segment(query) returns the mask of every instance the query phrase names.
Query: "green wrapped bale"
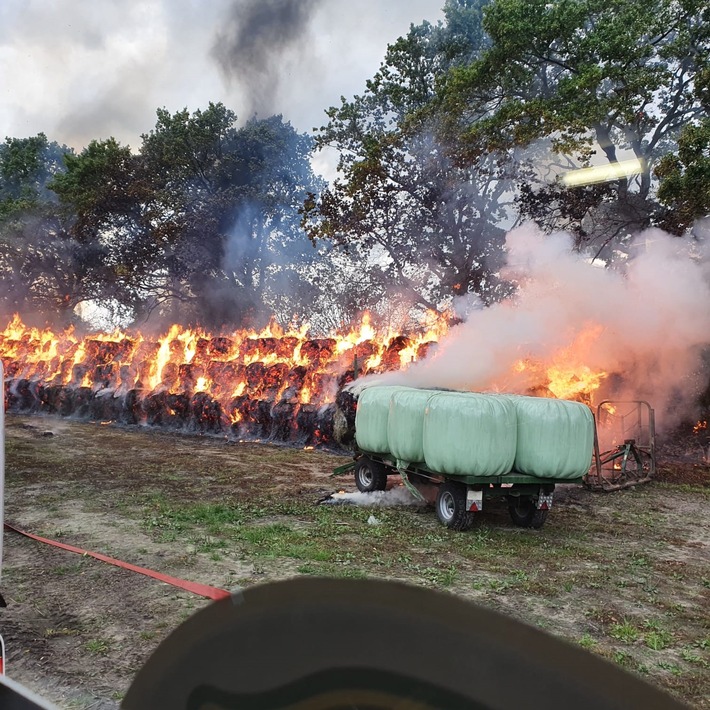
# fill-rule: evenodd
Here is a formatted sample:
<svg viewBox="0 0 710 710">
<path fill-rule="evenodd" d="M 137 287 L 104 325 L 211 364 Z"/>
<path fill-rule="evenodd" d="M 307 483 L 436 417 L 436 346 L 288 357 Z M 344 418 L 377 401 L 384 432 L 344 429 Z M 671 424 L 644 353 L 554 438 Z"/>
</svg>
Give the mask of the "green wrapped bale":
<svg viewBox="0 0 710 710">
<path fill-rule="evenodd" d="M 393 393 L 390 400 L 390 405 L 387 435 L 390 451 L 397 460 L 406 463 L 420 463 L 424 462 L 423 437 L 425 411 L 428 399 L 438 393 L 430 390 L 410 389 Z"/>
<path fill-rule="evenodd" d="M 588 471 L 592 460 L 594 441 L 594 421 L 590 408 L 581 403 L 564 400 L 532 397 L 510 397 L 516 411 L 517 423 L 517 448 L 514 467 L 516 471 L 540 477 L 560 479 L 575 479 L 584 476 Z"/>
<path fill-rule="evenodd" d="M 394 392 L 411 389 L 399 386 L 372 386 L 364 389 L 358 396 L 357 406 L 355 419 L 356 441 L 359 448 L 364 451 L 379 454 L 390 454 L 388 442 L 388 423 L 390 399 Z"/>
<path fill-rule="evenodd" d="M 471 393 L 435 393 L 426 404 L 423 432 L 423 451 L 426 464 L 429 469 L 438 473 L 456 476 L 500 476 L 512 471 L 515 458 L 517 433 L 516 410 L 511 400 L 504 397 Z"/>
</svg>

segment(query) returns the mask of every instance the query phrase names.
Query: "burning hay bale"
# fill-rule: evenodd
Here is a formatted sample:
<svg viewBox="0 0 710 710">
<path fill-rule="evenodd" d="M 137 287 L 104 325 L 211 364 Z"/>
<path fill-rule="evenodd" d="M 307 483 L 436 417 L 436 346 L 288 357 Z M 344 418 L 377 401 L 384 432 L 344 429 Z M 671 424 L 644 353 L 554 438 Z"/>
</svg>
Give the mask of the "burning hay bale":
<svg viewBox="0 0 710 710">
<path fill-rule="evenodd" d="M 311 445 L 333 442 L 348 445 L 354 412 L 354 398 L 340 390 L 358 376 L 397 368 L 417 357 L 417 349 L 431 342 L 431 334 L 417 338 L 400 336 L 377 338 L 366 319 L 360 329 L 339 337 L 307 338 L 301 333 L 264 332 L 215 335 L 172 327 L 164 337 L 152 340 L 139 335 L 133 337 L 126 334 L 92 336 L 81 341 L 72 330 L 59 333 L 28 328 L 16 317 L 0 336 L 0 357 L 4 359 L 9 386 L 6 391 L 8 410 L 131 423 L 210 433 L 226 433 L 234 437 L 300 442 Z"/>
</svg>

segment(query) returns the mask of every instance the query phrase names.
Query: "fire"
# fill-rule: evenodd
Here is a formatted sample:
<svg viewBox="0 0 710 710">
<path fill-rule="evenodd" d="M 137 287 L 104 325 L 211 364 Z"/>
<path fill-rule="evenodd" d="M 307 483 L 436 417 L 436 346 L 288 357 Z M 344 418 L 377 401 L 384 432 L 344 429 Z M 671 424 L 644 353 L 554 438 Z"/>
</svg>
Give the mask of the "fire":
<svg viewBox="0 0 710 710">
<path fill-rule="evenodd" d="M 540 362 L 527 360 L 518 360 L 512 367 L 514 373 L 524 375 L 531 381 L 537 383 L 532 389 L 537 396 L 547 396 L 555 398 L 583 401 L 588 404 L 592 403 L 594 394 L 600 387 L 607 374 L 603 371 L 595 371 L 585 365 L 575 365 L 559 362 L 549 365 Z"/>
<path fill-rule="evenodd" d="M 153 423 L 181 423 L 197 419 L 217 428 L 232 427 L 249 436 L 268 437 L 265 420 L 279 421 L 286 429 L 321 408 L 331 406 L 341 388 L 357 376 L 401 368 L 423 357 L 430 345 L 448 331 L 447 317 L 431 318 L 419 332 L 406 337 L 375 327 L 368 313 L 349 331 L 315 339 L 308 335 L 308 327 L 285 330 L 273 322 L 261 331 L 246 330 L 215 334 L 174 325 L 158 337 L 118 331 L 79 337 L 73 328 L 60 332 L 26 326 L 16 314 L 0 335 L 0 352 L 10 384 L 10 406 L 53 413 L 75 413 L 71 406 L 98 419 Z"/>
<path fill-rule="evenodd" d="M 287 331 L 273 322 L 259 332 L 243 330 L 216 334 L 174 325 L 158 337 L 118 331 L 79 337 L 72 328 L 59 332 L 28 327 L 16 315 L 0 335 L 0 353 L 9 383 L 8 404 L 20 410 L 77 415 L 102 420 L 130 423 L 168 424 L 222 432 L 230 428 L 238 437 L 300 439 L 303 431 L 311 432 L 314 444 L 330 438 L 333 428 L 333 407 L 343 387 L 361 375 L 404 369 L 427 356 L 448 331 L 448 316 L 431 312 L 416 333 L 402 335 L 390 329 L 377 329 L 368 313 L 348 331 L 317 338 L 309 337 L 307 326 Z M 550 397 L 580 400 L 589 405 L 607 374 L 585 364 L 584 355 L 601 330 L 591 325 L 546 363 L 532 358 L 520 359 L 510 365 L 510 380 L 499 389 Z"/>
<path fill-rule="evenodd" d="M 693 432 L 694 434 L 698 434 L 702 431 L 706 431 L 708 428 L 708 424 L 707 420 L 701 420 L 696 423 L 693 428 Z"/>
<path fill-rule="evenodd" d="M 527 382 L 531 390 L 539 396 L 545 396 L 582 401 L 591 405 L 595 394 L 609 373 L 599 369 L 595 370 L 585 363 L 586 354 L 604 329 L 599 324 L 589 324 L 576 336 L 568 347 L 561 349 L 551 357 L 548 363 L 533 358 L 519 359 L 512 365 L 512 371 L 518 382 Z"/>
<path fill-rule="evenodd" d="M 548 368 L 547 373 L 549 380 L 548 388 L 557 399 L 578 399 L 582 396 L 587 395 L 599 389 L 602 381 L 608 374 L 604 372 L 595 372 L 586 366 L 579 366 L 575 368 L 568 368 L 556 365 Z"/>
</svg>

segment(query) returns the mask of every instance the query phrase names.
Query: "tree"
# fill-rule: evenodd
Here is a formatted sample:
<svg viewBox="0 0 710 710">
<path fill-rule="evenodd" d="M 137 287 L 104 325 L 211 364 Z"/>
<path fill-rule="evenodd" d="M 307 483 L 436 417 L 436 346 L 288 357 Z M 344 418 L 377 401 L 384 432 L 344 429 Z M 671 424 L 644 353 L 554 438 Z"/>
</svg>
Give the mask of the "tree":
<svg viewBox="0 0 710 710">
<path fill-rule="evenodd" d="M 658 192 L 659 200 L 668 208 L 662 218 L 661 225 L 670 232 L 681 234 L 691 226 L 695 219 L 710 215 L 710 118 L 707 117 L 710 112 L 710 68 L 706 68 L 696 79 L 695 84 L 696 93 L 706 113 L 704 120 L 684 126 L 679 138 L 677 154 L 667 154 L 659 162 L 654 172 L 661 182 Z"/>
<path fill-rule="evenodd" d="M 283 317 L 290 308 L 299 308 L 295 293 L 305 300 L 308 285 L 302 281 L 299 268 L 312 250 L 299 228 L 299 209 L 308 191 L 318 191 L 321 186 L 309 163 L 311 139 L 297 132 L 280 116 L 251 121 L 236 129 L 236 115 L 221 104 L 210 104 L 207 110 L 189 114 L 186 109 L 173 115 L 159 110 L 156 128 L 143 138 L 141 157 L 145 174 L 155 193 L 154 214 L 163 218 L 159 228 L 165 242 L 165 265 L 174 290 L 188 304 L 193 319 L 211 326 L 264 323 L 272 313 L 268 306 L 281 308 Z"/>
<path fill-rule="evenodd" d="M 453 297 L 476 292 L 485 299 L 494 298 L 496 283 L 492 275 L 501 251 L 503 232 L 496 224 L 504 218 L 504 196 L 508 186 L 495 159 L 484 155 L 469 165 L 453 165 L 434 136 L 431 125 L 418 126 L 413 130 L 408 117 L 430 105 L 437 79 L 454 66 L 473 61 L 490 43 L 480 23 L 485 0 L 451 0 L 443 7 L 447 23 L 414 25 L 407 35 L 389 46 L 384 63 L 361 95 L 326 111 L 330 122 L 319 130 L 316 140 L 317 147 L 336 147 L 340 152 L 339 169 L 343 176 L 320 196 L 305 203 L 303 224 L 312 240 L 331 240 L 340 248 L 356 252 L 361 263 L 356 265 L 371 285 L 372 297 L 368 305 L 376 306 L 384 291 L 393 292 L 419 308 L 441 310 L 450 306 Z"/>
<path fill-rule="evenodd" d="M 604 241 L 653 223 L 657 209 L 652 188 L 653 165 L 672 148 L 681 128 L 701 116 L 703 109 L 693 90 L 694 79 L 708 62 L 710 47 L 710 7 L 705 0 L 622 0 L 613 4 L 602 0 L 495 0 L 486 9 L 483 26 L 491 39 L 491 47 L 467 65 L 452 67 L 440 88 L 436 112 L 456 162 L 466 165 L 491 152 L 502 153 L 548 138 L 557 153 L 575 157 L 581 165 L 588 165 L 598 148 L 609 163 L 617 163 L 625 153 L 638 159 L 642 169 L 635 180 L 621 179 L 615 183 L 613 199 L 592 200 L 591 208 L 603 210 L 603 220 L 590 220 L 589 210 L 577 224 L 580 241 Z M 568 193 L 560 187 L 550 201 L 555 210 Z"/>
<path fill-rule="evenodd" d="M 120 145 L 113 137 L 102 141 L 93 140 L 77 155 L 65 154 L 66 170 L 55 177 L 50 186 L 60 199 L 66 219 L 70 221 L 70 234 L 78 246 L 75 269 L 83 279 L 82 300 L 91 300 L 133 311 L 140 308 L 154 286 L 155 275 L 161 268 L 160 249 L 155 242 L 157 229 L 151 212 L 152 192 L 141 172 L 139 158 L 132 154 L 129 147 Z"/>
<path fill-rule="evenodd" d="M 6 316 L 13 312 L 19 312 L 31 320 L 42 320 L 37 314 L 50 313 L 68 321 L 73 318 L 73 308 L 81 300 L 82 280 L 77 268 L 78 245 L 72 240 L 58 207 L 56 196 L 50 190 L 51 181 L 63 170 L 62 156 L 69 150 L 49 140 L 41 133 L 36 136 L 27 138 L 7 138 L 0 148 L 0 307 Z"/>
</svg>

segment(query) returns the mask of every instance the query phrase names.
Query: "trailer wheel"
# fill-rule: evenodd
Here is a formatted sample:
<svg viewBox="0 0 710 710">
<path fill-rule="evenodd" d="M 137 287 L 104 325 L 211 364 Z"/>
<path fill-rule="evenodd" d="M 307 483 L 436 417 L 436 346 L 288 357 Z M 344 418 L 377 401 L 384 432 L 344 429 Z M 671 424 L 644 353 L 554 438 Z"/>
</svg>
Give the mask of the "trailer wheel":
<svg viewBox="0 0 710 710">
<path fill-rule="evenodd" d="M 384 466 L 366 457 L 362 457 L 357 462 L 355 468 L 355 482 L 357 487 L 360 492 L 365 492 L 382 491 L 386 489 L 387 481 L 387 472 Z"/>
<path fill-rule="evenodd" d="M 512 520 L 515 525 L 520 527 L 538 529 L 543 526 L 549 511 L 537 509 L 536 505 L 530 497 L 514 496 L 509 496 L 508 500 L 509 506 L 509 512 Z"/>
<path fill-rule="evenodd" d="M 436 499 L 436 510 L 439 521 L 449 529 L 460 531 L 464 531 L 470 528 L 474 522 L 473 513 L 466 510 L 466 485 L 457 482 L 449 481 L 440 484 Z"/>
</svg>

